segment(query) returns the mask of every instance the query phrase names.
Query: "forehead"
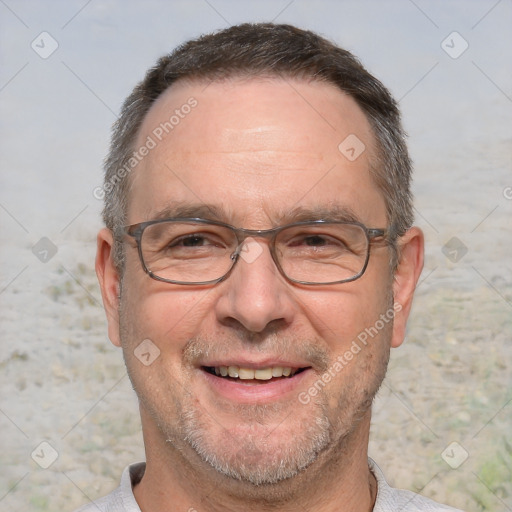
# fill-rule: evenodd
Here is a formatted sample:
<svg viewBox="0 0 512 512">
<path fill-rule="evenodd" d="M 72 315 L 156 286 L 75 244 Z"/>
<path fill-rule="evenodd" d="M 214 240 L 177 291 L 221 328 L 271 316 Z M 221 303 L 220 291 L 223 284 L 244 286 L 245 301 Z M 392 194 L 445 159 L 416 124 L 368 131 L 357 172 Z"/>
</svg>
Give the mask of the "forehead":
<svg viewBox="0 0 512 512">
<path fill-rule="evenodd" d="M 146 116 L 138 135 L 137 148 L 148 147 L 132 174 L 128 213 L 129 223 L 139 222 L 161 216 L 161 212 L 172 212 L 173 205 L 196 207 L 211 205 L 225 221 L 251 228 L 265 228 L 285 218 L 287 211 L 340 209 L 353 211 L 362 222 L 385 221 L 384 201 L 371 176 L 370 167 L 374 152 L 374 138 L 368 120 L 354 100 L 328 83 L 275 78 L 270 79 L 238 79 L 210 83 L 190 82 L 176 83 L 157 99 Z"/>
</svg>

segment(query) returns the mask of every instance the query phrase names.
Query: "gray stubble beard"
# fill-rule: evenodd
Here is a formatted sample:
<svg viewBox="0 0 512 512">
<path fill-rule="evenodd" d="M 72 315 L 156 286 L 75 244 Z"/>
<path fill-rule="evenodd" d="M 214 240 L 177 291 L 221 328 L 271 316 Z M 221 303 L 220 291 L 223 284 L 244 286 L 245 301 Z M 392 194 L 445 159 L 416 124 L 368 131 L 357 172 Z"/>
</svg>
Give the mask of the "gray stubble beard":
<svg viewBox="0 0 512 512">
<path fill-rule="evenodd" d="M 184 390 L 181 401 L 171 392 L 172 382 L 168 385 L 173 403 L 164 410 L 153 404 L 141 387 L 136 384 L 135 372 L 131 372 L 130 365 L 125 353 L 125 360 L 132 383 L 141 403 L 151 416 L 168 443 L 185 456 L 188 446 L 205 463 L 224 477 L 263 490 L 292 479 L 312 466 L 323 453 L 327 458 L 349 452 L 348 446 L 352 434 L 371 407 L 372 401 L 384 378 L 389 358 L 389 332 L 381 332 L 381 339 L 372 341 L 387 346 L 386 353 L 378 350 L 368 354 L 361 367 L 369 373 L 367 385 L 361 389 L 353 382 L 348 382 L 339 399 L 333 417 L 329 417 L 329 397 L 322 392 L 307 406 L 314 405 L 314 413 L 309 415 L 307 427 L 302 422 L 293 442 L 272 453 L 265 453 L 266 439 L 279 429 L 279 424 L 262 439 L 245 435 L 243 439 L 233 438 L 228 430 L 223 428 L 223 440 L 209 439 L 208 418 L 215 423 L 215 415 L 204 410 L 196 399 Z M 264 424 L 266 418 L 279 412 L 279 406 L 269 405 L 234 406 L 243 417 L 248 417 L 259 425 Z M 128 341 L 134 333 L 121 318 L 120 330 L 123 340 Z M 283 417 L 280 423 L 285 423 L 292 411 Z M 173 416 L 178 419 L 171 424 L 168 418 Z M 371 364 L 374 357 L 380 360 L 376 363 Z M 345 410 L 345 414 L 339 415 L 338 410 Z M 392 322 L 386 328 L 391 332 Z M 303 407 L 297 399 L 297 407 Z M 276 491 L 269 490 L 269 495 Z M 228 446 L 227 452 L 223 446 Z"/>
</svg>

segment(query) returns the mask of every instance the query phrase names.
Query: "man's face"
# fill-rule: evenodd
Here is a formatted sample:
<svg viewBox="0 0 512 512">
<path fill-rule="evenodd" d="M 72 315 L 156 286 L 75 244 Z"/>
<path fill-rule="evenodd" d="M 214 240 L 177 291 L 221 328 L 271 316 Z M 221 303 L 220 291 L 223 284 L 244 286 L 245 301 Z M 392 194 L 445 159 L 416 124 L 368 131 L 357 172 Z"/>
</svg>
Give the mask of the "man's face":
<svg viewBox="0 0 512 512">
<path fill-rule="evenodd" d="M 290 477 L 340 445 L 362 420 L 368 421 L 370 403 L 384 376 L 393 332 L 392 322 L 388 322 L 345 364 L 335 365 L 365 329 L 374 326 L 382 314 L 392 310 L 392 280 L 389 269 L 390 251 L 385 247 L 373 247 L 369 265 L 361 279 L 340 285 L 306 286 L 289 283 L 279 272 L 271 257 L 266 239 L 255 239 L 249 248 L 254 257 L 240 258 L 229 277 L 219 284 L 204 286 L 175 285 L 152 280 L 143 270 L 133 242 L 126 243 L 126 267 L 122 285 L 118 330 L 115 319 L 110 324 L 111 339 L 122 346 L 129 373 L 140 400 L 146 442 L 164 439 L 191 464 L 210 464 L 223 473 L 255 484 L 275 482 Z M 155 129 L 193 96 L 198 103 L 157 144 L 133 171 L 128 211 L 128 224 L 179 214 L 191 217 L 211 217 L 240 228 L 266 229 L 306 219 L 338 218 L 341 212 L 349 212 L 369 228 L 387 227 L 384 199 L 371 178 L 369 168 L 375 144 L 369 124 L 356 102 L 329 84 L 276 80 L 237 80 L 209 84 L 175 84 L 158 99 L 144 120 L 136 147 L 142 146 Z M 223 366 L 267 371 L 277 367 L 291 368 L 292 376 L 275 377 L 269 380 L 248 380 L 217 376 L 210 369 Z M 352 133 L 367 147 L 355 161 L 337 148 Z M 142 363 L 134 352 L 148 338 L 161 352 L 149 366 Z M 331 378 L 319 385 L 318 380 L 330 369 Z"/>
</svg>

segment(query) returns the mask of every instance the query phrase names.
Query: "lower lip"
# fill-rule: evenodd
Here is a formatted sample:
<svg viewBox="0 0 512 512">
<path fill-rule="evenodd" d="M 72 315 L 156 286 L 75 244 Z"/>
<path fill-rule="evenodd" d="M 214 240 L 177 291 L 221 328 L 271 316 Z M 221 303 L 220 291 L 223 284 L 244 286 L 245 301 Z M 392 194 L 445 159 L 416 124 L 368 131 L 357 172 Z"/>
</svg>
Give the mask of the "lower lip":
<svg viewBox="0 0 512 512">
<path fill-rule="evenodd" d="M 312 370 L 308 368 L 297 374 L 292 377 L 273 379 L 256 384 L 241 380 L 237 380 L 220 377 L 211 374 L 205 370 L 200 370 L 210 389 L 216 393 L 232 401 L 245 402 L 251 403 L 258 402 L 269 402 L 281 399 L 292 393 L 298 394 L 298 389 L 303 380 L 307 378 Z"/>
</svg>

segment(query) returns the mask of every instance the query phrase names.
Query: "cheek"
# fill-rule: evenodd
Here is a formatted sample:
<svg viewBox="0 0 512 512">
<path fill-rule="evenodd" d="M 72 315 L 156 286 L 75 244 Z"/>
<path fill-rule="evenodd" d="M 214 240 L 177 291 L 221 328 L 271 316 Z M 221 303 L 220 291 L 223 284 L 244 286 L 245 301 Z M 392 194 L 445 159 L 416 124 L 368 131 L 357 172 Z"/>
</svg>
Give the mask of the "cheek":
<svg viewBox="0 0 512 512">
<path fill-rule="evenodd" d="M 388 294 L 387 290 L 379 290 L 373 289 L 371 293 L 362 293 L 362 289 L 357 287 L 357 280 L 356 282 L 344 286 L 353 288 L 317 294 L 314 301 L 305 296 L 303 300 L 304 308 L 304 313 L 313 327 L 321 338 L 325 341 L 330 351 L 334 354 L 344 352 L 349 344 L 369 327 L 373 326 L 379 318 L 389 307 L 387 298 Z"/>
<path fill-rule="evenodd" d="M 135 345 L 148 338 L 156 345 L 162 353 L 171 352 L 180 352 L 188 341 L 197 334 L 199 327 L 203 322 L 209 307 L 208 294 L 209 290 L 185 289 L 178 289 L 172 285 L 155 281 L 145 274 L 130 283 L 126 283 L 123 293 L 121 314 L 122 330 L 124 334 L 123 344 L 129 346 Z"/>
</svg>

